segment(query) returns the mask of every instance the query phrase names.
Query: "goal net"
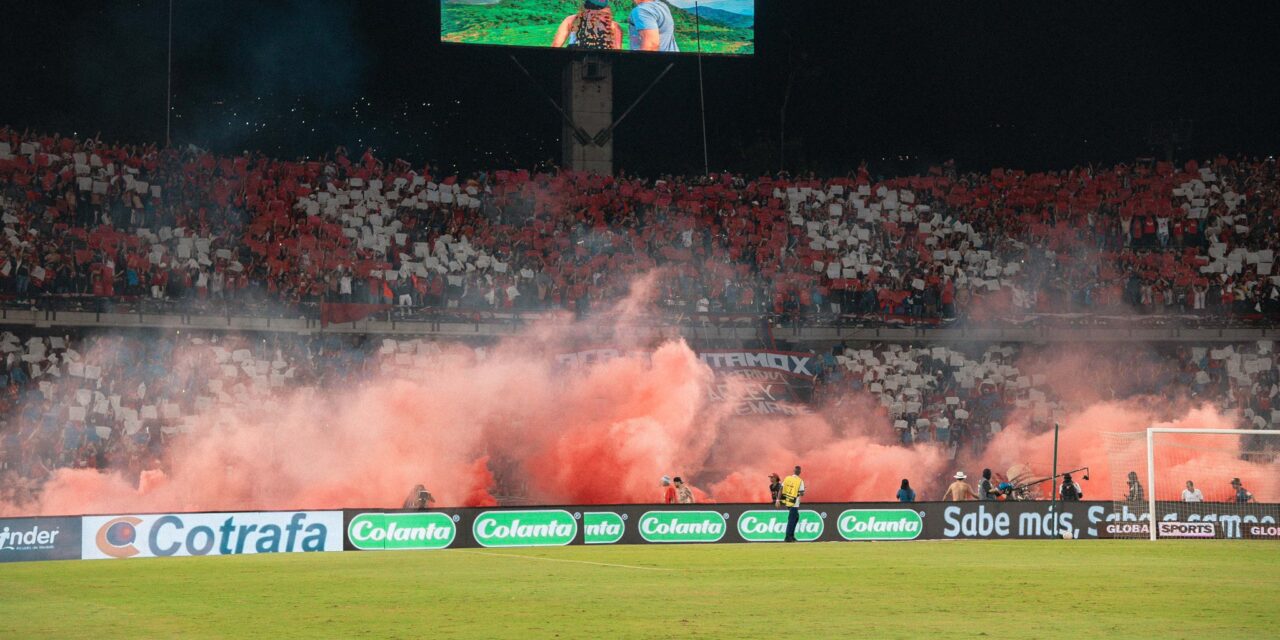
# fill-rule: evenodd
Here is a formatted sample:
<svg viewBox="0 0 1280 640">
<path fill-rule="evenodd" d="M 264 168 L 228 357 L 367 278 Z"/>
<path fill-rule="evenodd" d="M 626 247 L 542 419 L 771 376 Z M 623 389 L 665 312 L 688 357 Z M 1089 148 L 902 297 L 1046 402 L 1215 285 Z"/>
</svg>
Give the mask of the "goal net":
<svg viewBox="0 0 1280 640">
<path fill-rule="evenodd" d="M 1113 507 L 1104 536 L 1125 538 L 1280 538 L 1280 431 L 1208 429 L 1151 428 L 1141 432 L 1105 433 L 1110 469 L 1110 490 Z"/>
</svg>

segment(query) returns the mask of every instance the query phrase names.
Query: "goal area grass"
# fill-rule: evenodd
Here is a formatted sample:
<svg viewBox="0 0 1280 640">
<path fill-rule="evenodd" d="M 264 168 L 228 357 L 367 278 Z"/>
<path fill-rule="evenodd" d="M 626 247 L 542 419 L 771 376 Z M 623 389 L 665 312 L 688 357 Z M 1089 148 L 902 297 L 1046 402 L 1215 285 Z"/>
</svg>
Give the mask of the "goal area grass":
<svg viewBox="0 0 1280 640">
<path fill-rule="evenodd" d="M 870 638 L 1137 638 L 1272 637 L 1280 624 L 1280 546 L 1267 541 L 1117 541 L 1050 540 L 872 543 L 748 544 L 336 553 L 0 564 L 0 638 L 317 638 L 775 638 L 865 637 Z"/>
</svg>

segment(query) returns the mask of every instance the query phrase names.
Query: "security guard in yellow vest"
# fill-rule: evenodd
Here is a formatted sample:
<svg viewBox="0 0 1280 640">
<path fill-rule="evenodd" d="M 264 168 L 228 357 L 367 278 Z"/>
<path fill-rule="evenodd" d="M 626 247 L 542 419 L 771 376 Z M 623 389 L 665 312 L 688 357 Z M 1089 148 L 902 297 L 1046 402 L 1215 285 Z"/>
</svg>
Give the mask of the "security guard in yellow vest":
<svg viewBox="0 0 1280 640">
<path fill-rule="evenodd" d="M 796 466 L 793 474 L 783 480 L 781 491 L 781 504 L 789 510 L 784 542 L 796 542 L 795 533 L 798 523 L 800 502 L 805 492 L 805 486 L 801 476 L 801 466 Z"/>
</svg>

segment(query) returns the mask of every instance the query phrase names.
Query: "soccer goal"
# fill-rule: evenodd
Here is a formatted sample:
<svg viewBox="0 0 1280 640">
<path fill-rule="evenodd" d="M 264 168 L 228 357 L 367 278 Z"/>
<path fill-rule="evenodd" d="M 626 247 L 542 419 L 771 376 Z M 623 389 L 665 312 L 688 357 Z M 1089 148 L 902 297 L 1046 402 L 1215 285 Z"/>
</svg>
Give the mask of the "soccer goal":
<svg viewBox="0 0 1280 640">
<path fill-rule="evenodd" d="M 1110 537 L 1144 538 L 1280 538 L 1280 430 L 1256 430 L 1152 427 L 1144 431 L 1106 434 L 1113 502 Z"/>
</svg>

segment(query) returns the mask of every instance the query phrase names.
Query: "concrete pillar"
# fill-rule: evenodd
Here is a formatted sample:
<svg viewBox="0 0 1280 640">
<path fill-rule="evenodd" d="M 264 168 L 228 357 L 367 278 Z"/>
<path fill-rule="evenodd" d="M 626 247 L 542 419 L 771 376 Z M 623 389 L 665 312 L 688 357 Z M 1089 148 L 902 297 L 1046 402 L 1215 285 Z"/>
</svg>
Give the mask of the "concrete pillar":
<svg viewBox="0 0 1280 640">
<path fill-rule="evenodd" d="M 585 131 L 588 137 L 593 137 L 613 123 L 613 86 L 612 63 L 607 57 L 586 56 L 572 61 L 565 69 L 563 85 L 565 110 L 581 130 Z M 577 171 L 593 171 L 602 175 L 611 175 L 613 170 L 613 144 L 612 137 L 602 146 L 597 146 L 594 141 L 587 140 L 585 144 L 577 138 L 573 129 L 566 123 L 562 130 L 562 165 Z"/>
</svg>

